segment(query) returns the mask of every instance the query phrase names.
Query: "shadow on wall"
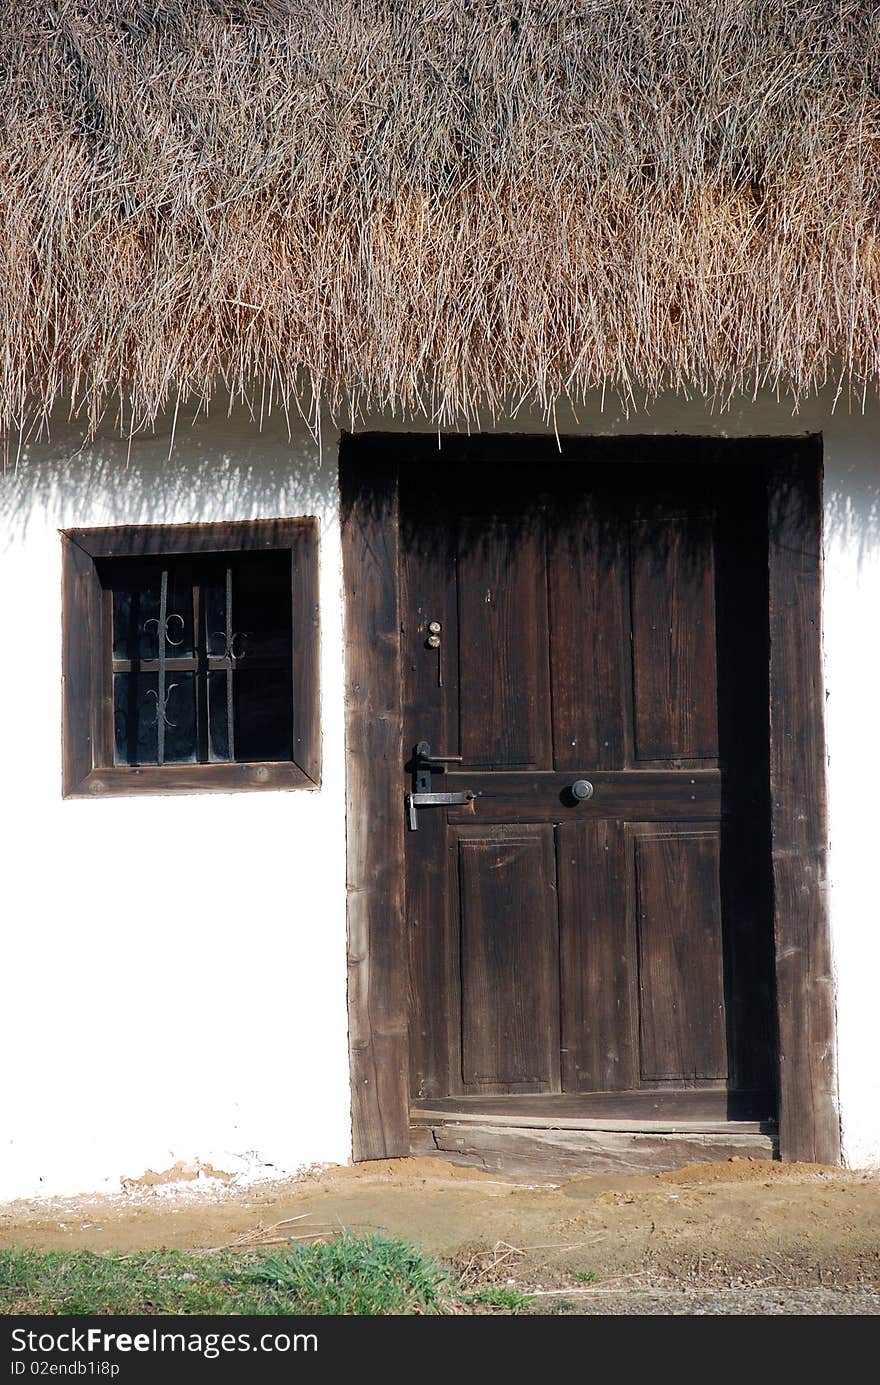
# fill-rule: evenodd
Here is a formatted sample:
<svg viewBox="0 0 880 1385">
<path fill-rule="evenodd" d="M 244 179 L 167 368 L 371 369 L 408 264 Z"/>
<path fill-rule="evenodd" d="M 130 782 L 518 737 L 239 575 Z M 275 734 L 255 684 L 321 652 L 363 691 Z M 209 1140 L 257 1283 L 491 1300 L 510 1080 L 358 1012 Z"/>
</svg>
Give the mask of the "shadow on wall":
<svg viewBox="0 0 880 1385">
<path fill-rule="evenodd" d="M 87 443 L 83 431 L 62 423 L 53 427 L 49 441 L 25 444 L 0 477 L 0 551 L 19 545 L 33 528 L 126 524 L 183 523 L 335 513 L 337 501 L 336 441 L 319 456 L 319 447 L 306 429 L 289 435 L 283 418 L 273 417 L 261 427 L 243 407 L 228 415 L 224 411 L 178 418 L 172 439 L 172 419 L 164 420 L 153 432 L 128 440 L 115 437 L 110 429 Z"/>
<path fill-rule="evenodd" d="M 322 451 L 303 423 L 291 432 L 279 411 L 260 422 L 242 405 L 230 409 L 226 400 L 217 402 L 210 412 L 180 409 L 176 422 L 170 413 L 151 432 L 129 440 L 116 437 L 110 425 L 92 442 L 85 441 L 85 431 L 60 419 L 52 423 L 50 440 L 12 448 L 7 470 L 0 474 L 0 552 L 23 541 L 30 527 L 139 523 L 178 523 L 313 514 L 335 514 L 338 503 L 337 481 L 338 433 L 328 428 Z M 822 431 L 825 449 L 825 547 L 852 551 L 860 566 L 880 556 L 880 425 L 873 409 L 865 415 L 820 412 L 810 417 L 808 431 Z M 605 436 L 614 432 L 688 435 L 688 415 L 678 407 L 667 428 L 649 412 L 640 423 L 630 418 L 617 428 L 611 418 L 560 430 Z M 768 429 L 765 413 L 755 416 L 754 436 L 789 433 L 803 436 L 802 420 L 790 419 L 790 430 L 777 414 Z M 726 420 L 707 418 L 697 409 L 692 431 L 718 433 Z M 441 470 L 446 466 L 438 433 L 412 425 L 402 431 L 428 431 Z M 548 430 L 531 421 L 496 431 L 547 435 Z M 735 433 L 748 434 L 748 410 L 740 412 Z"/>
<path fill-rule="evenodd" d="M 850 550 L 855 554 L 859 569 L 867 562 L 877 561 L 880 556 L 880 457 L 866 454 L 860 464 L 854 463 L 846 469 L 845 480 L 826 476 L 824 500 L 824 535 L 826 554 L 831 547 Z"/>
</svg>

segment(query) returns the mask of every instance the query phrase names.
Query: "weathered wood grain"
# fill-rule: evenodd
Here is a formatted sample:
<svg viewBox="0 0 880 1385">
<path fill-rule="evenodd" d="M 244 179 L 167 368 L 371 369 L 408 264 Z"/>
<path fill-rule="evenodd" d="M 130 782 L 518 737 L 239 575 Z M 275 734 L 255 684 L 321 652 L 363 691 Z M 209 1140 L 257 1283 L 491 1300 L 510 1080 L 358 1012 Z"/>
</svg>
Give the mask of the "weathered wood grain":
<svg viewBox="0 0 880 1385">
<path fill-rule="evenodd" d="M 408 1088 L 409 1084 L 407 956 L 404 913 L 403 804 L 403 743 L 398 586 L 398 503 L 395 465 L 382 450 L 353 456 L 344 445 L 340 460 L 343 566 L 346 601 L 346 689 L 349 1014 L 354 1158 L 367 1160 L 409 1153 Z"/>
<path fill-rule="evenodd" d="M 444 1124 L 493 1126 L 508 1129 L 578 1131 L 641 1134 L 739 1135 L 748 1134 L 775 1136 L 776 1122 L 745 1122 L 656 1119 L 640 1120 L 635 1117 L 605 1118 L 569 1118 L 555 1115 L 544 1117 L 502 1113 L 494 1117 L 464 1111 L 451 1116 L 446 1113 L 426 1109 L 411 1112 L 411 1131 L 431 1129 Z"/>
<path fill-rule="evenodd" d="M 796 455 L 780 456 L 770 468 L 768 483 L 769 515 L 770 743 L 772 860 L 774 895 L 776 985 L 778 1009 L 780 1151 L 783 1159 L 835 1164 L 840 1160 L 840 1134 L 837 1110 L 834 990 L 828 921 L 826 869 L 827 827 L 825 779 L 824 703 L 821 646 L 821 458 L 817 441 L 803 443 Z"/>
<path fill-rule="evenodd" d="M 677 771 L 647 770 L 597 771 L 588 766 L 578 772 L 552 773 L 499 771 L 491 774 L 475 770 L 454 770 L 445 774 L 444 787 L 453 790 L 467 789 L 475 793 L 477 799 L 465 809 L 450 808 L 450 822 L 568 822 L 613 818 L 643 821 L 663 821 L 671 816 L 704 820 L 722 816 L 722 777 L 718 769 Z M 569 796 L 573 779 L 586 776 L 594 788 L 593 798 L 577 803 Z"/>
<path fill-rule="evenodd" d="M 146 765 L 142 766 L 100 765 L 89 771 L 70 791 L 70 796 L 108 798 L 133 794 L 202 793 L 248 791 L 274 791 L 292 789 L 314 789 L 315 781 L 296 764 L 284 762 L 241 762 L 231 763 Z"/>
<path fill-rule="evenodd" d="M 292 546 L 298 532 L 318 524 L 313 517 L 284 517 L 275 519 L 180 525 L 153 525 L 100 527 L 67 531 L 70 538 L 92 557 L 106 558 L 155 555 L 221 553 L 232 551 L 260 551 Z"/>
<path fill-rule="evenodd" d="M 661 514 L 633 523 L 631 596 L 634 685 L 635 748 L 637 761 L 714 758 L 718 750 L 717 725 L 714 554 L 711 520 L 706 516 L 666 517 Z"/>
<path fill-rule="evenodd" d="M 62 535 L 62 602 L 65 615 L 63 629 L 62 656 L 63 737 L 62 742 L 62 792 L 66 797 L 76 793 L 86 781 L 103 747 L 104 737 L 101 728 L 101 718 L 104 710 L 101 678 L 102 656 L 102 595 L 92 558 L 69 535 Z"/>
<path fill-rule="evenodd" d="M 685 829 L 684 824 L 666 824 L 650 830 L 641 825 L 631 830 L 635 872 L 635 911 L 638 940 L 640 1004 L 640 1074 L 643 1079 L 685 1080 L 728 1077 L 719 881 L 720 835 L 717 827 Z"/>
<path fill-rule="evenodd" d="M 508 1174 L 648 1173 L 673 1169 L 693 1162 L 717 1162 L 733 1158 L 773 1159 L 775 1147 L 771 1136 L 751 1131 L 747 1133 L 633 1133 L 606 1130 L 528 1129 L 451 1122 L 431 1127 L 436 1150 L 453 1160 Z"/>
<path fill-rule="evenodd" d="M 537 827 L 511 831 L 499 828 L 487 835 L 461 837 L 458 842 L 461 916 L 462 1070 L 466 1084 L 536 1084 L 559 1087 L 559 973 L 555 867 L 552 829 Z"/>
<path fill-rule="evenodd" d="M 638 1086 L 637 1001 L 636 987 L 637 969 L 633 934 L 627 919 L 627 864 L 624 824 L 619 820 L 567 822 L 557 830 L 562 1006 L 562 1057 L 563 1087 L 566 1092 L 631 1091 Z"/>
<path fill-rule="evenodd" d="M 401 546 L 400 563 L 401 605 L 401 662 L 406 692 L 404 707 L 404 753 L 409 758 L 418 742 L 427 741 L 435 754 L 459 754 L 458 627 L 456 567 L 457 535 L 446 518 L 450 500 L 445 472 L 403 469 L 400 475 Z M 418 833 L 406 833 L 406 902 L 412 996 L 433 996 L 433 1004 L 412 1004 L 409 1027 L 411 1090 L 426 1095 L 462 1091 L 461 1066 L 460 966 L 458 924 L 451 902 L 445 899 L 448 862 L 446 817 L 441 811 L 420 812 Z M 428 644 L 431 622 L 440 625 L 440 648 Z M 400 787 L 411 786 L 412 762 Z"/>
<path fill-rule="evenodd" d="M 291 558 L 292 618 L 293 739 L 293 759 L 312 783 L 319 787 L 321 779 L 321 745 L 319 684 L 320 638 L 319 559 L 317 524 L 313 523 L 294 530 Z"/>
<path fill-rule="evenodd" d="M 620 1116 L 620 1094 L 613 1091 L 603 1092 L 496 1096 L 472 1095 L 449 1098 L 412 1099 L 411 1110 L 419 1119 L 434 1114 L 439 1119 L 463 1119 L 472 1117 L 485 1124 L 502 1123 L 509 1118 L 522 1117 L 552 1124 L 558 1119 L 574 1122 L 577 1127 L 582 1121 L 595 1120 L 603 1123 Z M 651 1120 L 679 1123 L 767 1122 L 772 1114 L 773 1096 L 768 1092 L 728 1093 L 721 1084 L 710 1087 L 642 1089 L 627 1093 L 628 1118 L 636 1121 Z"/>
<path fill-rule="evenodd" d="M 585 494 L 579 472 L 554 469 L 555 494 L 548 527 L 547 556 L 550 618 L 550 661 L 552 684 L 554 767 L 559 771 L 591 768 L 625 770 L 631 736 L 632 660 L 626 635 L 629 623 L 629 551 L 626 529 L 619 523 L 616 491 L 593 475 L 593 492 Z"/>
<path fill-rule="evenodd" d="M 463 530 L 478 532 L 459 539 L 458 570 L 459 671 L 458 677 L 461 712 L 461 747 L 466 763 L 499 769 L 514 766 L 548 769 L 552 766 L 552 745 L 547 588 L 543 522 L 533 514 L 520 518 L 520 524 L 499 521 L 488 509 L 484 524 L 474 518 Z M 469 497 L 460 496 L 466 506 Z"/>
</svg>

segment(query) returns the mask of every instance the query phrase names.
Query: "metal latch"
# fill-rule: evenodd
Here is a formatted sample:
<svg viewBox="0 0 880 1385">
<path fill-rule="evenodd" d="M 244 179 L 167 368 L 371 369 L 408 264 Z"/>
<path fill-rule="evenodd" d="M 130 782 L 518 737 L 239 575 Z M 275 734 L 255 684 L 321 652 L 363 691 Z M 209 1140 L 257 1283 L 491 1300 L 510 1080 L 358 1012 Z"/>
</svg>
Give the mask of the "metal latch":
<svg viewBox="0 0 880 1385">
<path fill-rule="evenodd" d="M 461 763 L 462 756 L 441 756 L 432 754 L 428 741 L 421 741 L 412 749 L 413 791 L 406 794 L 406 807 L 409 830 L 418 830 L 417 808 L 421 807 L 440 806 L 460 806 L 472 802 L 476 796 L 472 791 L 433 791 L 432 772 L 448 764 Z"/>
<path fill-rule="evenodd" d="M 409 829 L 413 831 L 418 830 L 418 822 L 417 811 L 418 807 L 443 806 L 460 806 L 471 802 L 477 797 L 473 791 L 439 791 L 437 792 L 410 792 L 406 794 L 406 803 Z"/>
</svg>

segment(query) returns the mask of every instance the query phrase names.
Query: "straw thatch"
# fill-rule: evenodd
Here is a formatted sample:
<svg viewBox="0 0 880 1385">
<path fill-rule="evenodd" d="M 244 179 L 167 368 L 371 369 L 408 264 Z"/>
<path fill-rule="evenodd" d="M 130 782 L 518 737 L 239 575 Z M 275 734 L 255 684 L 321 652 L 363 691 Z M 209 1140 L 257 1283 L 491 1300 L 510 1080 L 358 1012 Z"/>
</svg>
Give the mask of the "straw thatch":
<svg viewBox="0 0 880 1385">
<path fill-rule="evenodd" d="M 880 7 L 868 0 L 113 0 L 7 0 L 0 21 L 0 346 L 0 416 L 15 427 L 65 398 L 93 421 L 118 400 L 126 430 L 182 396 L 210 393 L 219 382 L 260 402 L 320 399 L 342 414 L 392 406 L 449 421 L 530 401 L 545 406 L 593 387 L 721 391 L 769 383 L 798 397 L 827 379 L 880 380 Z"/>
</svg>

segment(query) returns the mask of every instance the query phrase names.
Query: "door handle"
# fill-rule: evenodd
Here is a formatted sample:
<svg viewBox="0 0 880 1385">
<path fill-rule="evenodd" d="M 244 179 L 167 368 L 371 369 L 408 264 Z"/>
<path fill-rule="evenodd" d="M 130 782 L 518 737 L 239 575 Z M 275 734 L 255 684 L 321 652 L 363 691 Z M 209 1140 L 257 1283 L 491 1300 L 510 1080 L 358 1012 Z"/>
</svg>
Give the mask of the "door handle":
<svg viewBox="0 0 880 1385">
<path fill-rule="evenodd" d="M 592 797 L 594 793 L 594 788 L 591 782 L 585 779 L 579 779 L 571 784 L 569 791 L 573 799 L 578 802 L 586 801 Z"/>
<path fill-rule="evenodd" d="M 425 765 L 437 765 L 449 763 L 462 763 L 463 755 L 446 756 L 433 754 L 428 741 L 419 741 L 414 750 L 414 759 L 418 762 Z"/>
<path fill-rule="evenodd" d="M 432 771 L 448 764 L 460 764 L 464 760 L 461 755 L 442 756 L 432 754 L 429 742 L 422 740 L 417 743 L 413 750 L 413 789 L 405 797 L 409 830 L 418 830 L 417 808 L 435 806 L 459 806 L 472 802 L 476 796 L 472 791 L 433 791 Z"/>
<path fill-rule="evenodd" d="M 418 807 L 445 806 L 460 806 L 474 801 L 476 793 L 469 791 L 411 792 L 406 794 L 406 803 L 409 829 L 413 831 L 418 830 L 418 818 L 417 811 Z"/>
<path fill-rule="evenodd" d="M 448 764 L 460 764 L 463 758 L 461 755 L 447 756 L 432 755 L 430 745 L 427 741 L 421 740 L 413 747 L 412 758 L 413 780 L 412 787 L 413 793 L 429 793 L 433 788 L 432 778 L 434 769 L 442 772 L 444 766 Z"/>
</svg>

